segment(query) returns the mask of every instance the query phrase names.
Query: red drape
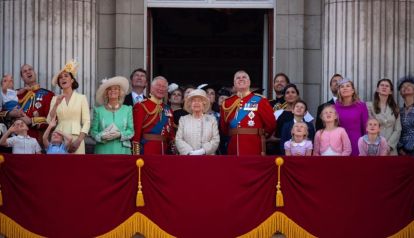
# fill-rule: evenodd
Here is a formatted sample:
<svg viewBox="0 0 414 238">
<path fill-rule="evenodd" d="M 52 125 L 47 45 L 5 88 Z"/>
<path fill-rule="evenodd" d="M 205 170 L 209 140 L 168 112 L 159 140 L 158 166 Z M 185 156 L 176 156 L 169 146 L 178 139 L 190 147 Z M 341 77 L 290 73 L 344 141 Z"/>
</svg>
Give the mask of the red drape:
<svg viewBox="0 0 414 238">
<path fill-rule="evenodd" d="M 247 156 L 243 157 L 217 156 L 142 156 L 145 162 L 142 178 L 145 207 L 137 208 L 135 202 L 137 187 L 137 176 L 136 157 L 91 155 L 83 156 L 66 155 L 46 156 L 5 155 L 6 160 L 0 167 L 0 183 L 4 203 L 0 211 L 31 232 L 48 237 L 91 237 L 109 232 L 137 211 L 144 214 L 169 234 L 180 237 L 235 237 L 246 233 L 256 227 L 277 210 L 283 213 L 311 234 L 320 237 L 384 237 L 394 234 L 414 220 L 414 159 L 401 157 L 365 158 L 339 157 L 323 158 L 311 157 L 307 158 L 287 157 L 281 171 L 281 182 L 285 206 L 276 210 L 275 201 L 277 174 L 274 157 Z"/>
</svg>

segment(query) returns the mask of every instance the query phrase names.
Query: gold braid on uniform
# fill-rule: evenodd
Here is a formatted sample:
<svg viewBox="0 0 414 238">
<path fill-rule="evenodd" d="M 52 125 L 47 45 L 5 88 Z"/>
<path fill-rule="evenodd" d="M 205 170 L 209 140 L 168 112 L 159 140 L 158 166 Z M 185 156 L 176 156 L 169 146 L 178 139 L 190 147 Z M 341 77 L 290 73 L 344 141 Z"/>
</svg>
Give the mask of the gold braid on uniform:
<svg viewBox="0 0 414 238">
<path fill-rule="evenodd" d="M 158 114 L 163 110 L 162 106 L 159 104 L 157 104 L 153 111 L 149 111 L 147 107 L 143 104 L 141 104 L 143 108 L 147 114 L 147 115 L 151 115 Z M 143 128 L 147 128 L 156 118 L 156 116 L 154 116 L 149 122 L 143 125 Z"/>
<path fill-rule="evenodd" d="M 24 108 L 26 104 L 26 102 L 27 104 L 29 100 L 34 98 L 35 94 L 33 91 L 28 91 L 30 92 L 27 92 L 25 96 L 21 99 L 19 100 L 19 104 L 23 106 L 21 107 Z"/>
<path fill-rule="evenodd" d="M 287 106 L 287 102 L 285 102 L 281 104 L 276 103 L 273 109 L 274 109 L 274 111 L 282 109 L 285 109 Z"/>
<path fill-rule="evenodd" d="M 34 91 L 40 88 L 40 85 L 36 84 L 36 85 L 31 87 L 30 89 L 22 99 L 18 100 L 19 104 L 23 106 L 21 107 L 24 108 L 26 104 L 29 100 L 34 98 L 35 96 L 35 95 Z"/>
<path fill-rule="evenodd" d="M 132 142 L 133 150 L 133 155 L 140 155 L 141 147 L 140 143 L 138 142 Z"/>
<path fill-rule="evenodd" d="M 233 111 L 238 107 L 241 100 L 239 97 L 233 104 L 228 107 L 225 106 L 225 102 L 224 101 L 222 105 L 225 117 L 225 121 L 227 122 L 228 118 Z"/>
</svg>

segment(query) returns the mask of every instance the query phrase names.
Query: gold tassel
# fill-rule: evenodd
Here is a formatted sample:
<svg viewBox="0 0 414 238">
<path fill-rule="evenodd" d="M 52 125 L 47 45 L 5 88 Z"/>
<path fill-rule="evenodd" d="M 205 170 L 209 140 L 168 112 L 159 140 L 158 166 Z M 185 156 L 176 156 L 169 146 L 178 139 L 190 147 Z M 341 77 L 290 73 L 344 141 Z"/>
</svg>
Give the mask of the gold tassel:
<svg viewBox="0 0 414 238">
<path fill-rule="evenodd" d="M 138 188 L 136 200 L 136 205 L 137 207 L 141 207 L 145 206 L 144 198 L 142 190 L 141 177 L 141 169 L 144 165 L 144 160 L 141 158 L 139 158 L 136 162 L 137 168 L 138 166 Z"/>
<path fill-rule="evenodd" d="M 281 191 L 279 190 L 276 193 L 276 207 L 283 207 L 284 205 L 283 195 Z M 280 185 L 279 188 L 280 189 Z"/>
<path fill-rule="evenodd" d="M 145 204 L 143 195 L 142 191 L 138 191 L 137 193 L 136 206 L 139 207 L 143 207 Z"/>
<path fill-rule="evenodd" d="M 284 205 L 283 195 L 281 190 L 280 179 L 280 169 L 284 162 L 283 158 L 281 157 L 277 157 L 275 160 L 275 162 L 278 168 L 278 179 L 276 189 L 277 187 L 276 196 L 276 207 L 283 207 Z"/>
<path fill-rule="evenodd" d="M 0 187 L 0 206 L 2 206 L 3 205 L 3 201 L 1 189 L 1 184 Z M 4 161 L 5 160 L 3 155 L 0 155 L 0 166 Z"/>
</svg>

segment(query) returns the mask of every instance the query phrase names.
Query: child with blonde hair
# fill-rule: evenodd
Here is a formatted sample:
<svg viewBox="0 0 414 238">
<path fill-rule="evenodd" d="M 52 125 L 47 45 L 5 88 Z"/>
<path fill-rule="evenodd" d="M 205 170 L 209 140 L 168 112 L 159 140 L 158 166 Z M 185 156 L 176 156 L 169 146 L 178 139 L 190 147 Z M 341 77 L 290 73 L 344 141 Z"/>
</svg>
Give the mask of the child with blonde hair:
<svg viewBox="0 0 414 238">
<path fill-rule="evenodd" d="M 280 151 L 284 152 L 284 146 L 285 142 L 290 140 L 292 137 L 291 133 L 293 126 L 296 122 L 304 122 L 307 124 L 308 132 L 307 136 L 309 140 L 313 141 L 315 134 L 315 130 L 312 122 L 307 122 L 304 118 L 308 110 L 308 108 L 306 102 L 300 99 L 293 104 L 293 111 L 292 109 L 293 116 L 292 120 L 288 121 L 285 121 L 281 128 L 282 128 L 280 134 Z"/>
<path fill-rule="evenodd" d="M 320 155 L 327 156 L 334 156 L 338 155 L 347 156 L 351 154 L 352 148 L 350 140 L 344 128 L 338 126 L 339 122 L 338 115 L 333 105 L 326 105 L 322 111 L 320 116 L 323 122 L 324 128 L 317 131 L 314 141 L 314 148 L 313 155 L 320 156 Z"/>
<path fill-rule="evenodd" d="M 367 122 L 367 124 L 366 128 L 367 134 L 359 138 L 358 142 L 359 154 L 361 156 L 385 156 L 389 154 L 389 147 L 387 142 L 385 138 L 381 136 L 380 135 L 380 124 L 378 120 L 374 118 L 370 118 Z"/>
<path fill-rule="evenodd" d="M 5 74 L 2 79 L 1 82 L 1 94 L 3 99 L 2 106 L 2 107 L 8 111 L 10 111 L 14 109 L 19 109 L 20 107 L 18 100 L 18 95 L 20 95 L 24 93 L 31 88 L 27 86 L 18 90 L 14 90 L 14 81 L 13 76 L 9 74 Z M 21 117 L 25 115 L 23 111 L 19 111 Z"/>
<path fill-rule="evenodd" d="M 61 131 L 55 129 L 52 133 L 51 137 L 49 142 L 49 135 L 52 129 L 52 128 L 56 127 L 56 118 L 53 118 L 50 122 L 42 137 L 43 141 L 43 144 L 46 151 L 46 154 L 66 154 L 68 153 L 68 149 L 70 146 L 73 139 L 73 137 Z"/>
<path fill-rule="evenodd" d="M 308 135 L 308 127 L 306 123 L 302 122 L 296 122 L 293 126 L 291 132 L 292 138 L 284 143 L 285 155 L 304 156 L 308 156 L 312 155 L 312 143 L 311 141 L 307 139 Z"/>
</svg>

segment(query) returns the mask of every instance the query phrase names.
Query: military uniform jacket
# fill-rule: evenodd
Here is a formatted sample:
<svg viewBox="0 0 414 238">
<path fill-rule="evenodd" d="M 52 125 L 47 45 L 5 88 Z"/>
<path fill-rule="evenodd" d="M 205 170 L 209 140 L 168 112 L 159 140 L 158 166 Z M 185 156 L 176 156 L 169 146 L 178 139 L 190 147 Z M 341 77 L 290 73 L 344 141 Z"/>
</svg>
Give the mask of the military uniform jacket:
<svg viewBox="0 0 414 238">
<path fill-rule="evenodd" d="M 242 134 L 244 133 L 236 134 L 231 132 L 238 128 L 256 128 L 263 131 L 265 134 L 269 135 L 273 133 L 276 127 L 276 121 L 273 114 L 273 110 L 267 99 L 260 95 L 251 93 L 243 98 L 240 98 L 235 95 L 225 100 L 221 106 L 220 115 L 220 126 L 222 134 L 230 137 L 227 152 L 231 155 L 260 155 L 263 149 L 262 140 L 263 138 L 258 134 Z"/>
<path fill-rule="evenodd" d="M 32 118 L 32 123 L 29 128 L 28 135 L 38 140 L 39 142 L 42 141 L 42 136 L 44 131 L 47 127 L 47 123 L 46 119 L 49 112 L 51 101 L 54 95 L 54 93 L 46 89 L 42 88 L 38 85 L 35 87 L 25 93 L 18 95 L 19 104 L 28 117 Z"/>
<path fill-rule="evenodd" d="M 140 103 L 135 104 L 133 108 L 133 115 L 134 129 L 135 133 L 132 139 L 134 148 L 134 154 L 166 154 L 167 152 L 172 150 L 175 134 L 173 127 L 173 115 L 171 110 L 168 105 L 164 104 L 165 103 L 158 104 L 149 99 L 145 99 Z M 149 135 L 155 135 L 151 137 L 158 137 L 162 136 L 163 140 L 155 139 L 145 139 Z"/>
</svg>

